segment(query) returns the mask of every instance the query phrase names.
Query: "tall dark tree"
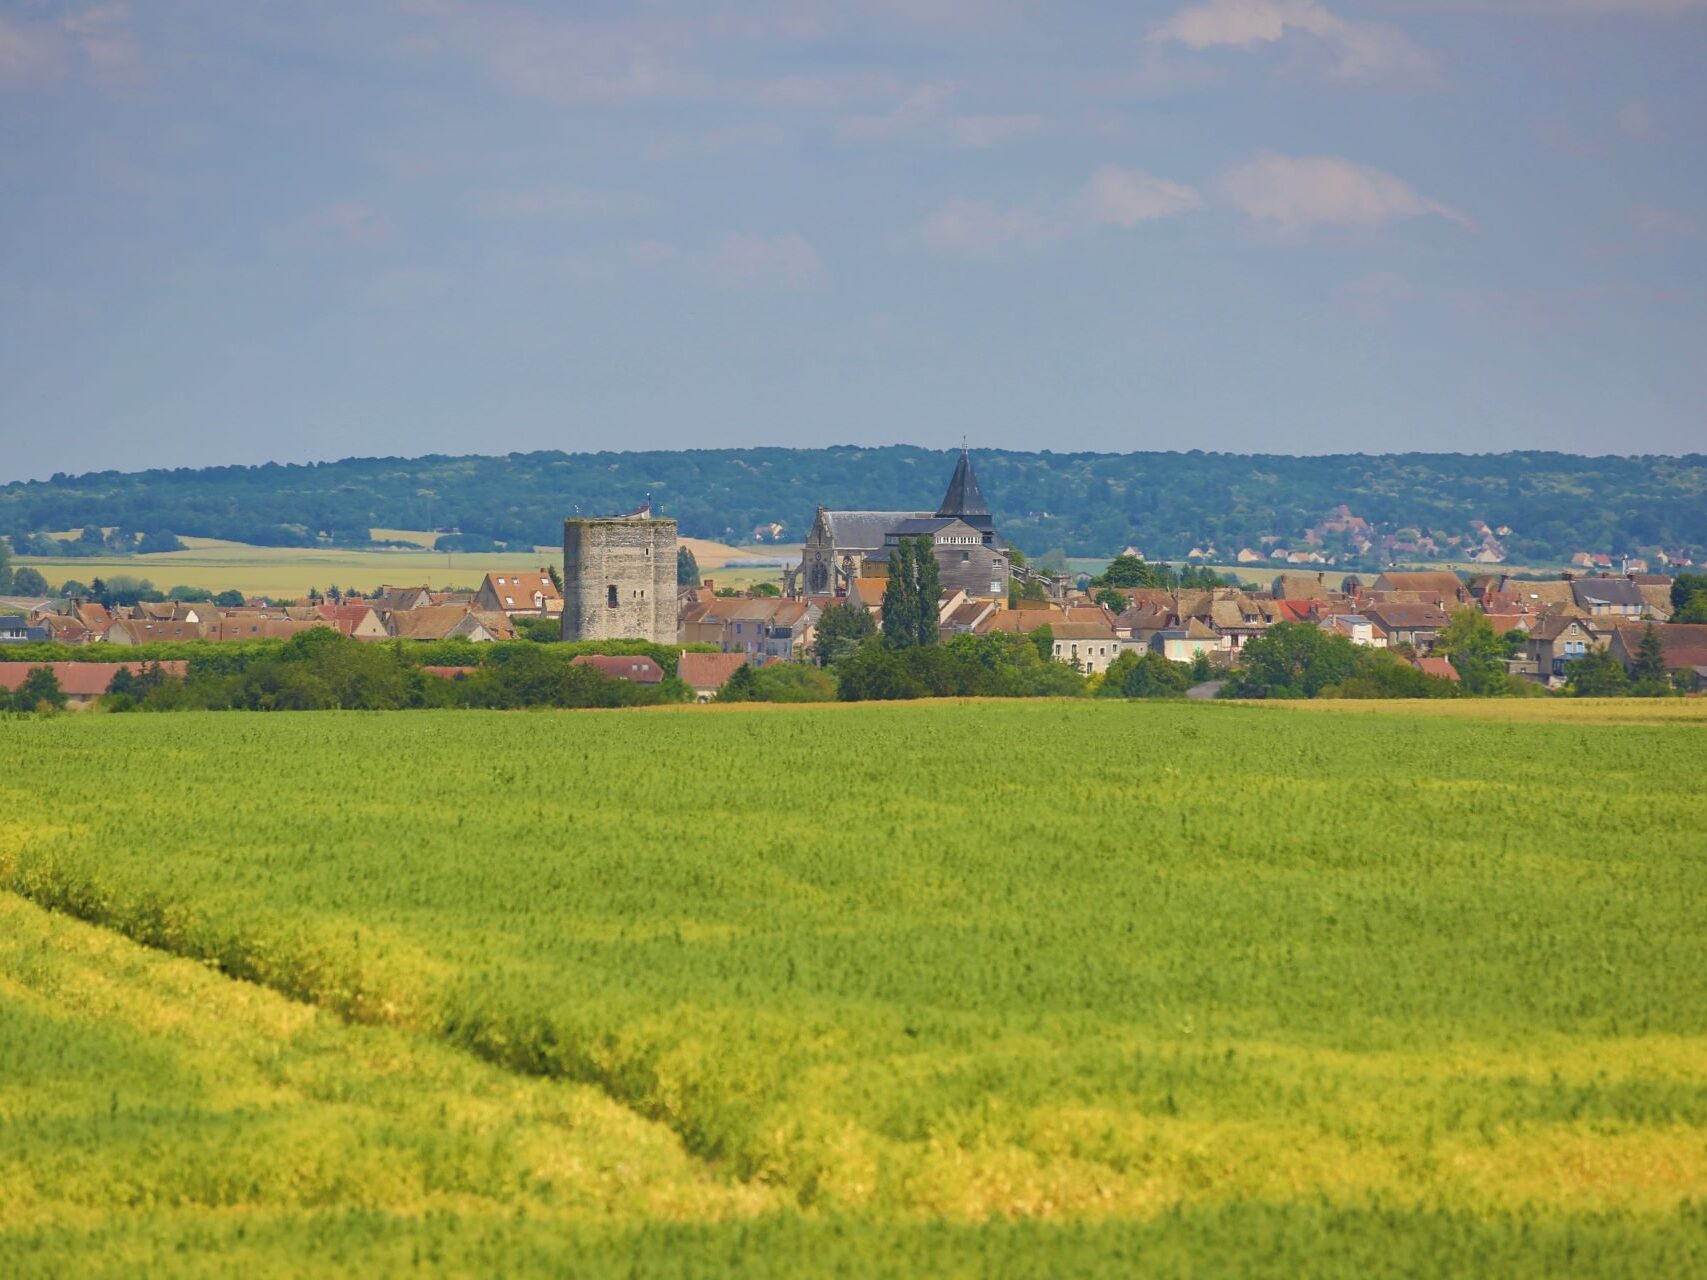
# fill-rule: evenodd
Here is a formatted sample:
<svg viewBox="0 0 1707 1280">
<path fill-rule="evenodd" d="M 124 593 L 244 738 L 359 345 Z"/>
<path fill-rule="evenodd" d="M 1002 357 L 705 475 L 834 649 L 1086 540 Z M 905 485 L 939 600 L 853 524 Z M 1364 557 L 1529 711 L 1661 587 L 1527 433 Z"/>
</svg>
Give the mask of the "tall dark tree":
<svg viewBox="0 0 1707 1280">
<path fill-rule="evenodd" d="M 1649 624 L 1644 629 L 1635 659 L 1630 670 L 1631 692 L 1640 696 L 1662 695 L 1670 692 L 1669 673 L 1666 666 L 1664 647 L 1655 625 Z"/>
<path fill-rule="evenodd" d="M 13 584 L 13 570 L 10 543 L 4 538 L 0 538 L 0 594 L 10 594 Z"/>
<path fill-rule="evenodd" d="M 902 538 L 890 552 L 887 568 L 888 574 L 881 607 L 885 643 L 892 648 L 911 647 L 916 638 L 918 614 L 912 539 Z"/>
<path fill-rule="evenodd" d="M 691 550 L 685 546 L 679 546 L 677 558 L 677 576 L 678 586 L 698 587 L 701 583 L 701 576 L 696 558 Z"/>
<path fill-rule="evenodd" d="M 915 644 L 922 646 L 936 645 L 940 640 L 939 619 L 939 606 L 941 590 L 939 565 L 934 552 L 932 538 L 922 535 L 915 542 L 913 562 L 915 579 L 915 605 L 917 613 Z"/>
</svg>

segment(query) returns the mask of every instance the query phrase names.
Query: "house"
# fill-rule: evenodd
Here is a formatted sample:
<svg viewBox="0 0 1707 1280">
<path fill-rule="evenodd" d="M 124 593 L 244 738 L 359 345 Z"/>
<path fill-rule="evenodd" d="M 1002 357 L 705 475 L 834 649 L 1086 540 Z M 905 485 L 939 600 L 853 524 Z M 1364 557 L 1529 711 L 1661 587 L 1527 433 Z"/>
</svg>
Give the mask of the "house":
<svg viewBox="0 0 1707 1280">
<path fill-rule="evenodd" d="M 288 639 L 309 630 L 330 625 L 326 621 L 290 618 L 276 613 L 245 612 L 241 613 L 233 612 L 222 616 L 217 628 L 210 632 L 208 637 L 222 642 L 231 642 L 266 639 Z"/>
<path fill-rule="evenodd" d="M 179 643 L 217 638 L 217 626 L 198 621 L 163 619 L 151 616 L 114 619 L 100 635 L 100 639 L 109 644 L 124 646 L 157 643 Z"/>
<path fill-rule="evenodd" d="M 1052 655 L 1055 661 L 1066 663 L 1087 674 L 1099 674 L 1105 671 L 1123 649 L 1120 640 L 1108 621 L 1062 621 L 1050 624 L 1052 635 Z"/>
<path fill-rule="evenodd" d="M 1707 624 L 1668 623 L 1654 625 L 1653 629 L 1660 641 L 1667 671 L 1689 671 L 1695 673 L 1697 686 L 1707 685 Z M 1608 646 L 1610 652 L 1628 670 L 1633 667 L 1647 626 L 1632 624 L 1614 624 Z"/>
<path fill-rule="evenodd" d="M 477 643 L 515 639 L 515 631 L 510 619 L 502 613 L 481 613 L 455 605 L 431 605 L 392 612 L 387 619 L 392 635 L 404 639 L 430 641 L 461 637 Z"/>
<path fill-rule="evenodd" d="M 20 687 L 31 671 L 44 667 L 52 672 L 71 709 L 82 709 L 96 701 L 108 691 L 114 676 L 121 669 L 127 670 L 133 675 L 140 675 L 154 665 L 158 665 L 165 676 L 181 680 L 186 675 L 188 663 L 184 661 L 169 661 L 156 664 L 139 662 L 121 663 L 107 663 L 58 661 L 41 663 L 17 662 L 0 662 L 0 690 L 11 694 Z"/>
<path fill-rule="evenodd" d="M 346 636 L 357 640 L 372 641 L 385 640 L 391 634 L 378 612 L 365 602 L 348 602 L 339 604 L 324 604 L 319 607 L 319 616 L 327 624 Z"/>
<path fill-rule="evenodd" d="M 1413 665 L 1426 676 L 1448 681 L 1455 684 L 1461 682 L 1460 674 L 1448 659 L 1443 657 L 1424 656 L 1413 659 Z"/>
<path fill-rule="evenodd" d="M 738 668 L 747 664 L 746 654 L 738 653 L 708 653 L 682 651 L 678 664 L 678 677 L 693 690 L 696 700 L 703 703 L 711 700 Z"/>
<path fill-rule="evenodd" d="M 1563 681 L 1566 664 L 1586 655 L 1591 650 L 1606 649 L 1611 637 L 1585 618 L 1550 612 L 1539 617 L 1529 629 L 1516 673 L 1529 676 L 1550 684 Z"/>
<path fill-rule="evenodd" d="M 1271 593 L 1276 600 L 1308 600 L 1329 598 L 1330 592 L 1323 573 L 1310 574 L 1284 573 L 1275 577 L 1271 585 Z"/>
<path fill-rule="evenodd" d="M 0 616 L 0 644 L 52 642 L 52 630 L 44 625 L 33 623 L 24 616 Z"/>
<path fill-rule="evenodd" d="M 382 584 L 369 601 L 370 606 L 382 614 L 397 611 L 407 611 L 429 607 L 434 604 L 432 594 L 426 586 L 410 587 L 395 587 Z"/>
<path fill-rule="evenodd" d="M 1470 596 L 1464 584 L 1456 574 L 1449 571 L 1431 571 L 1409 572 L 1394 571 L 1381 574 L 1373 585 L 1373 590 L 1377 592 L 1413 593 L 1419 600 L 1430 601 L 1444 608 L 1470 602 Z"/>
<path fill-rule="evenodd" d="M 1425 652 L 1432 647 L 1439 633 L 1450 621 L 1444 609 L 1433 604 L 1380 601 L 1365 606 L 1361 612 L 1381 634 L 1389 647 L 1408 645 L 1417 650 Z"/>
<path fill-rule="evenodd" d="M 1183 628 L 1171 628 L 1157 632 L 1151 639 L 1150 650 L 1159 653 L 1170 661 L 1191 662 L 1201 654 L 1213 655 L 1226 650 L 1227 642 L 1198 618 L 1191 618 Z"/>
<path fill-rule="evenodd" d="M 504 572 L 488 573 L 470 601 L 476 611 L 499 612 L 511 615 L 523 613 L 545 616 L 561 616 L 563 609 L 562 595 L 545 567 L 526 573 Z"/>
<path fill-rule="evenodd" d="M 725 652 L 739 652 L 750 658 L 776 657 L 787 661 L 805 658 L 815 639 L 815 625 L 822 611 L 814 601 L 776 597 L 752 598 L 716 598 L 683 614 L 678 633 L 682 643 L 714 644 Z"/>
<path fill-rule="evenodd" d="M 1355 644 L 1367 647 L 1386 647 L 1385 634 L 1378 633 L 1373 623 L 1367 618 L 1359 614 L 1349 613 L 1328 614 L 1317 626 L 1322 630 L 1346 636 Z"/>
<path fill-rule="evenodd" d="M 652 686 L 660 684 L 665 679 L 665 672 L 655 660 L 646 655 L 608 655 L 582 654 L 571 659 L 571 666 L 591 667 L 608 678 L 622 680 L 641 685 Z"/>
<path fill-rule="evenodd" d="M 1578 608 L 1591 617 L 1640 618 L 1647 606 L 1640 588 L 1632 581 L 1622 578 L 1597 578 L 1578 579 L 1572 583 L 1573 598 Z"/>
</svg>

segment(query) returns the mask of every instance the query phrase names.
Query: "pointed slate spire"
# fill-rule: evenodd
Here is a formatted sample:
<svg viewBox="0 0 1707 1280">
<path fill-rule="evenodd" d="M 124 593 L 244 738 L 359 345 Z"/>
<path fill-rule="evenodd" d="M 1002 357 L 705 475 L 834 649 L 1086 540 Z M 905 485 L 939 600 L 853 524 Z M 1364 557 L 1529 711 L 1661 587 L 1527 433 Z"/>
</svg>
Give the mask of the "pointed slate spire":
<svg viewBox="0 0 1707 1280">
<path fill-rule="evenodd" d="M 937 515 L 941 517 L 958 518 L 981 530 L 993 530 L 993 522 L 987 505 L 976 480 L 968 451 L 964 446 Z"/>
</svg>

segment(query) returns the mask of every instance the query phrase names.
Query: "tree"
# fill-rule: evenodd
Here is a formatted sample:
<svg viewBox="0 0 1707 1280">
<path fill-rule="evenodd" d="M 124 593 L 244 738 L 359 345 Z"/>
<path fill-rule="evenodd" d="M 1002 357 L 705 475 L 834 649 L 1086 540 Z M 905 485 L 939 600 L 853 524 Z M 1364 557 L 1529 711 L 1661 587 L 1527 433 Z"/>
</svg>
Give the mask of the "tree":
<svg viewBox="0 0 1707 1280">
<path fill-rule="evenodd" d="M 716 695 L 716 702 L 751 702 L 756 700 L 755 675 L 753 667 L 748 663 L 737 667 Z"/>
<path fill-rule="evenodd" d="M 776 583 L 768 582 L 760 582 L 753 586 L 751 593 L 754 598 L 775 598 L 781 596 L 781 589 Z"/>
<path fill-rule="evenodd" d="M 42 597 L 48 594 L 49 588 L 46 580 L 39 571 L 28 565 L 15 569 L 12 578 L 12 590 L 14 594 L 24 597 Z"/>
<path fill-rule="evenodd" d="M 548 576 L 561 596 L 563 590 L 563 580 L 562 575 L 556 564 L 552 563 L 547 566 Z M 346 591 L 346 596 L 360 597 L 358 593 L 352 588 Z"/>
<path fill-rule="evenodd" d="M 902 537 L 889 554 L 888 575 L 882 606 L 884 640 L 892 649 L 935 645 L 938 641 L 937 611 L 940 592 L 939 572 L 930 538 Z"/>
<path fill-rule="evenodd" d="M 1308 623 L 1278 623 L 1243 647 L 1241 667 L 1222 692 L 1228 697 L 1311 697 L 1353 675 L 1358 666 L 1358 652 L 1348 636 L 1323 631 Z"/>
<path fill-rule="evenodd" d="M 1094 588 L 1100 587 L 1151 588 L 1165 586 L 1164 582 L 1156 570 L 1139 557 L 1124 554 L 1116 557 L 1102 574 L 1092 579 L 1090 585 Z"/>
<path fill-rule="evenodd" d="M 1043 661 L 1054 661 L 1054 639 L 1052 626 L 1046 623 L 1026 633 L 1026 637 Z"/>
<path fill-rule="evenodd" d="M 9 594 L 13 586 L 13 569 L 10 543 L 4 538 L 0 538 L 0 594 Z"/>
<path fill-rule="evenodd" d="M 1201 684 L 1213 678 L 1213 667 L 1209 656 L 1206 651 L 1199 650 L 1194 656 L 1190 665 L 1192 682 Z"/>
<path fill-rule="evenodd" d="M 1587 697 L 1623 696 L 1628 690 L 1628 679 L 1622 666 L 1606 649 L 1592 649 L 1582 657 L 1566 665 L 1567 689 L 1573 696 Z"/>
<path fill-rule="evenodd" d="M 44 706 L 55 710 L 64 708 L 67 700 L 53 671 L 46 667 L 35 667 L 28 672 L 11 698 L 11 709 L 21 712 L 32 712 L 41 710 Z"/>
<path fill-rule="evenodd" d="M 813 655 L 818 665 L 822 667 L 842 660 L 867 639 L 876 633 L 876 624 L 864 607 L 847 604 L 833 604 L 823 610 L 816 625 Z"/>
<path fill-rule="evenodd" d="M 1126 650 L 1111 663 L 1098 690 L 1098 696 L 1136 698 L 1181 696 L 1191 684 L 1190 668 L 1185 664 L 1174 662 L 1155 652 L 1140 654 L 1134 650 Z"/>
<path fill-rule="evenodd" d="M 920 537 L 915 544 L 914 564 L 915 580 L 914 595 L 917 613 L 915 643 L 920 646 L 935 646 L 940 640 L 939 612 L 941 591 L 939 563 L 936 558 L 933 541 L 928 537 Z"/>
<path fill-rule="evenodd" d="M 1463 607 L 1453 611 L 1447 626 L 1439 632 L 1434 651 L 1447 657 L 1457 671 L 1467 692 L 1480 695 L 1506 692 L 1507 680 L 1505 668 L 1506 648 L 1485 615 L 1475 608 Z"/>
<path fill-rule="evenodd" d="M 1664 696 L 1672 691 L 1661 638 L 1654 625 L 1649 624 L 1645 628 L 1629 673 L 1631 685 L 1630 692 L 1633 696 Z"/>
<path fill-rule="evenodd" d="M 701 583 L 701 577 L 696 558 L 691 550 L 685 546 L 679 546 L 677 557 L 677 578 L 678 586 L 698 587 Z"/>
<path fill-rule="evenodd" d="M 1128 597 L 1117 591 L 1109 588 L 1105 588 L 1097 592 L 1094 598 L 1094 602 L 1109 609 L 1117 615 L 1125 611 L 1128 605 Z"/>
<path fill-rule="evenodd" d="M 241 608 L 245 602 L 245 598 L 242 592 L 232 589 L 219 592 L 214 596 L 213 603 L 219 608 Z"/>
<path fill-rule="evenodd" d="M 1670 597 L 1673 610 L 1673 621 L 1707 622 L 1707 574 L 1696 574 L 1680 573 L 1674 577 L 1670 589 Z M 1687 612 L 1700 612 L 1704 616 L 1685 618 L 1677 615 Z"/>
<path fill-rule="evenodd" d="M 135 548 L 136 554 L 151 554 L 184 551 L 186 546 L 176 535 L 168 531 L 155 531 L 142 534 Z"/>
</svg>

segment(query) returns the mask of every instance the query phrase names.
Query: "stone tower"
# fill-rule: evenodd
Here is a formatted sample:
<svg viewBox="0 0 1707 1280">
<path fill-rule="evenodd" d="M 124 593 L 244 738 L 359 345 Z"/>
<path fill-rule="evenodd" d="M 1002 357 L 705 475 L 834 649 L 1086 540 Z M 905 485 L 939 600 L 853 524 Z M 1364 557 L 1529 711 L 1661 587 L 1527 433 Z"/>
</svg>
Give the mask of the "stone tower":
<svg viewBox="0 0 1707 1280">
<path fill-rule="evenodd" d="M 566 640 L 639 639 L 670 646 L 677 642 L 677 522 L 672 519 L 654 519 L 649 505 L 630 515 L 594 518 L 572 518 L 565 520 L 564 545 L 562 636 Z"/>
</svg>

